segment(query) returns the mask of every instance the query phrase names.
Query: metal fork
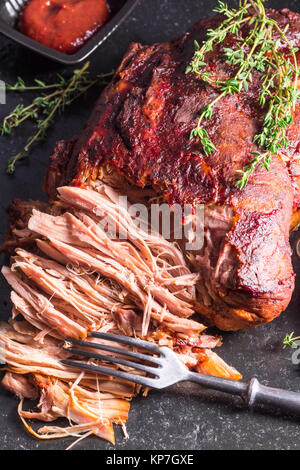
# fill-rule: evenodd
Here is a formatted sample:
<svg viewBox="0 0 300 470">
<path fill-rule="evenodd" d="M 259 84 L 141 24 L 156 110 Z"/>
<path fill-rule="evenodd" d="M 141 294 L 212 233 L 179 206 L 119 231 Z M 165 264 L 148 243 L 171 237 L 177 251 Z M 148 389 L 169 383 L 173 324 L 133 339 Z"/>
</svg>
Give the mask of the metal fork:
<svg viewBox="0 0 300 470">
<path fill-rule="evenodd" d="M 182 364 L 174 352 L 169 347 L 159 347 L 153 343 L 129 337 L 97 332 L 90 332 L 91 337 L 119 343 L 136 348 L 145 350 L 148 354 L 120 348 L 110 345 L 72 339 L 67 340 L 65 348 L 70 353 L 125 366 L 141 371 L 148 375 L 138 375 L 128 372 L 94 364 L 81 362 L 76 360 L 62 360 L 63 364 L 77 368 L 123 379 L 148 387 L 156 389 L 162 389 L 183 381 L 191 381 L 199 384 L 204 387 L 239 396 L 251 407 L 255 404 L 262 404 L 274 407 L 283 411 L 294 414 L 300 414 L 300 393 L 265 386 L 261 384 L 256 377 L 251 378 L 247 383 L 191 372 Z M 124 359 L 110 355 L 100 354 L 96 352 L 74 347 L 73 346 L 89 347 L 89 349 L 100 350 L 124 356 L 133 360 Z"/>
<path fill-rule="evenodd" d="M 24 7 L 27 0 L 7 0 L 6 3 L 6 7 L 9 12 L 10 12 L 11 16 L 14 16 L 19 14 Z"/>
<path fill-rule="evenodd" d="M 25 5 L 28 0 L 6 0 L 2 2 L 1 1 L 0 10 L 0 14 L 1 20 L 2 20 L 6 23 L 14 27 L 19 17 L 19 16 Z"/>
</svg>

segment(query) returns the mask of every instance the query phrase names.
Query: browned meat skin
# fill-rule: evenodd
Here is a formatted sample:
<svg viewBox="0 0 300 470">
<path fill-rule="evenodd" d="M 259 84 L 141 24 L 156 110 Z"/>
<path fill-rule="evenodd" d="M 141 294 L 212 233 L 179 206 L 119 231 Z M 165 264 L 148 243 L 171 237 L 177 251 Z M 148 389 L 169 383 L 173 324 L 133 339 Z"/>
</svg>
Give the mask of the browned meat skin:
<svg viewBox="0 0 300 470">
<path fill-rule="evenodd" d="M 204 203 L 207 208 L 205 224 L 205 248 L 194 259 L 195 268 L 201 272 L 203 282 L 199 282 L 199 310 L 221 329 L 233 330 L 255 326 L 272 320 L 288 306 L 294 287 L 294 279 L 288 238 L 293 212 L 298 209 L 300 177 L 300 105 L 295 109 L 295 123 L 289 131 L 290 147 L 282 155 L 274 156 L 270 172 L 258 168 L 243 192 L 235 188 L 236 170 L 243 168 L 252 157 L 251 152 L 257 149 L 252 139 L 261 127 L 263 113 L 257 105 L 260 75 L 256 72 L 248 92 L 226 97 L 215 106 L 213 118 L 204 124 L 218 150 L 208 157 L 204 156 L 198 141 L 189 141 L 189 133 L 196 124 L 200 109 L 216 96 L 216 89 L 201 82 L 194 74 L 185 75 L 185 69 L 192 56 L 194 39 L 202 42 L 207 28 L 216 26 L 221 20 L 218 16 L 200 22 L 181 38 L 171 42 L 151 46 L 131 45 L 111 84 L 102 94 L 89 121 L 78 140 L 66 143 L 60 142 L 54 152 L 47 178 L 47 190 L 53 197 L 57 183 L 81 185 L 101 175 L 101 168 L 108 164 L 134 184 L 141 187 L 152 186 L 171 203 Z M 289 23 L 288 37 L 294 46 L 300 46 L 300 16 L 287 10 L 278 12 L 269 9 L 269 13 L 283 26 Z M 224 63 L 223 48 L 233 45 L 230 37 L 212 52 L 208 60 L 210 71 L 218 78 L 232 76 L 232 67 Z"/>
</svg>

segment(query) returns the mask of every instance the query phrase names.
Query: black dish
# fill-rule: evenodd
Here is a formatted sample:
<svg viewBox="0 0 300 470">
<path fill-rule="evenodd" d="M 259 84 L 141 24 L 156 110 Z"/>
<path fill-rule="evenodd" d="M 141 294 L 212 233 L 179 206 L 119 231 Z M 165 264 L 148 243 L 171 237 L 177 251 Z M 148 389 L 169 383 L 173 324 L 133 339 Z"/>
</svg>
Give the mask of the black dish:
<svg viewBox="0 0 300 470">
<path fill-rule="evenodd" d="M 82 62 L 112 34 L 132 11 L 140 0 L 107 0 L 112 14 L 112 18 L 81 48 L 73 54 L 68 55 L 57 51 L 41 44 L 18 31 L 16 26 L 19 13 L 17 11 L 20 5 L 24 6 L 27 0 L 2 0 L 0 4 L 0 33 L 1 33 L 28 48 L 48 58 L 64 64 L 70 65 Z M 12 5 L 17 6 L 14 9 Z"/>
</svg>

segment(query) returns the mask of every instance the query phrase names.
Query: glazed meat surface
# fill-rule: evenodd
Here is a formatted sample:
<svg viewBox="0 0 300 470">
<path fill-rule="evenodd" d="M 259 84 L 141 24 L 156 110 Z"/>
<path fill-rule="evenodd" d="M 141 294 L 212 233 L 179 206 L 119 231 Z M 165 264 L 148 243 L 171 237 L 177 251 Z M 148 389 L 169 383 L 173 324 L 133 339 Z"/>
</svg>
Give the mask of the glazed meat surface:
<svg viewBox="0 0 300 470">
<path fill-rule="evenodd" d="M 205 127 L 217 150 L 208 156 L 204 155 L 199 141 L 190 139 L 190 131 L 196 125 L 201 108 L 211 102 L 219 92 L 191 73 L 186 75 L 185 70 L 193 55 L 195 38 L 200 44 L 205 38 L 207 29 L 216 27 L 223 18 L 217 16 L 200 22 L 182 37 L 171 42 L 149 46 L 132 43 L 112 82 L 102 93 L 91 117 L 79 138 L 68 142 L 58 142 L 48 171 L 46 188 L 51 197 L 55 197 L 55 189 L 59 184 L 86 185 L 92 179 L 101 178 L 104 169 L 108 168 L 140 188 L 152 188 L 171 204 L 205 204 L 205 235 L 204 246 L 200 251 L 188 254 L 194 270 L 200 273 L 197 310 L 212 323 L 225 330 L 233 330 L 252 327 L 272 320 L 288 306 L 294 287 L 294 278 L 288 232 L 297 219 L 300 190 L 300 106 L 295 106 L 294 123 L 289 130 L 290 146 L 273 158 L 270 171 L 258 168 L 243 191 L 235 187 L 236 171 L 242 169 L 254 156 L 250 153 L 258 149 L 252 139 L 260 130 L 264 113 L 257 104 L 260 86 L 260 73 L 256 72 L 247 92 L 228 96 L 216 103 L 212 119 L 204 123 Z M 209 72 L 218 79 L 225 79 L 234 75 L 234 68 L 224 61 L 224 47 L 232 47 L 234 39 L 230 36 L 207 56 Z M 289 23 L 288 37 L 294 47 L 300 46 L 300 15 L 286 10 L 279 12 L 269 10 L 269 15 L 275 18 L 283 28 Z"/>
</svg>

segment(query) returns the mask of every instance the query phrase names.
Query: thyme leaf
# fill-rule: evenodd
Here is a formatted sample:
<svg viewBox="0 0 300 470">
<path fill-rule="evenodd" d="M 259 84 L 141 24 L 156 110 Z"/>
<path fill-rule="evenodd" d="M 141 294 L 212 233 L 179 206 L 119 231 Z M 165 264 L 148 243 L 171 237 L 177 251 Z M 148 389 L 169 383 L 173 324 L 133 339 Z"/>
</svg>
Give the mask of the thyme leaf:
<svg viewBox="0 0 300 470">
<path fill-rule="evenodd" d="M 203 121 L 212 118 L 214 105 L 227 95 L 232 95 L 247 91 L 253 79 L 253 72 L 258 71 L 262 74 L 259 98 L 259 105 L 265 112 L 261 131 L 254 138 L 254 143 L 263 150 L 253 152 L 254 156 L 248 165 L 237 171 L 238 177 L 235 184 L 241 190 L 246 186 L 250 177 L 259 165 L 269 170 L 273 154 L 278 154 L 279 150 L 288 146 L 287 129 L 293 121 L 292 111 L 299 97 L 299 93 L 297 89 L 297 81 L 299 74 L 296 56 L 297 49 L 293 48 L 286 35 L 287 26 L 283 31 L 276 21 L 267 15 L 263 4 L 265 0 L 240 0 L 238 9 L 229 9 L 225 2 L 219 1 L 215 11 L 224 15 L 225 19 L 216 29 L 208 29 L 207 38 L 201 45 L 195 40 L 195 51 L 192 59 L 186 69 L 186 74 L 194 73 L 203 81 L 214 86 L 219 93 L 213 101 L 200 110 L 200 114 L 197 125 L 190 133 L 190 139 L 199 138 L 205 155 L 211 154 L 216 148 L 203 127 Z M 223 42 L 229 33 L 235 37 L 236 43 L 233 48 L 224 47 L 224 54 L 225 61 L 238 69 L 234 76 L 222 81 L 213 79 L 212 75 L 206 70 L 206 55 L 214 46 Z M 244 38 L 241 34 L 241 27 L 247 24 L 250 30 Z M 286 44 L 288 52 L 284 54 L 280 51 L 281 41 Z"/>
<path fill-rule="evenodd" d="M 295 341 L 300 340 L 300 336 L 294 337 L 294 332 L 287 334 L 286 335 L 283 340 L 283 346 L 284 350 L 287 346 L 293 347 L 293 348 L 297 347 L 297 344 L 295 342 Z"/>
</svg>

